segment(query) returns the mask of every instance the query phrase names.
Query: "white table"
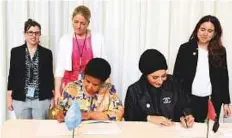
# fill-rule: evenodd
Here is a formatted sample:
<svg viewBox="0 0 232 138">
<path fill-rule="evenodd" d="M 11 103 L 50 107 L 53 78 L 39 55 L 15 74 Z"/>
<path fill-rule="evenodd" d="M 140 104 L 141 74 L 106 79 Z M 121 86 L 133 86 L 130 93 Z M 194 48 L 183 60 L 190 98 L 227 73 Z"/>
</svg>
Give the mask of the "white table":
<svg viewBox="0 0 232 138">
<path fill-rule="evenodd" d="M 77 128 L 75 132 L 76 134 L 75 138 L 150 138 L 181 138 L 181 137 L 185 138 L 202 137 L 206 138 L 206 124 L 195 123 L 193 128 L 187 129 L 180 127 L 180 123 L 176 123 L 170 127 L 159 126 L 146 122 L 128 122 L 122 121 L 124 122 L 103 123 L 99 123 L 89 124 L 89 122 L 82 122 L 81 126 Z M 5 122 L 1 129 L 2 133 L 2 138 L 71 138 L 72 131 L 68 131 L 64 123 L 59 123 L 55 120 L 10 120 Z M 232 124 L 224 123 L 225 124 L 220 124 L 221 126 L 216 134 L 210 131 L 210 138 L 219 138 L 227 136 L 226 138 L 232 137 Z M 91 135 L 85 133 L 91 133 L 100 132 L 102 128 L 108 129 L 104 132 L 108 133 L 109 131 L 115 134 L 99 134 Z M 115 128 L 120 131 L 114 131 Z M 91 130 L 95 130 L 95 132 L 91 132 Z M 211 126 L 212 128 L 212 121 Z"/>
</svg>

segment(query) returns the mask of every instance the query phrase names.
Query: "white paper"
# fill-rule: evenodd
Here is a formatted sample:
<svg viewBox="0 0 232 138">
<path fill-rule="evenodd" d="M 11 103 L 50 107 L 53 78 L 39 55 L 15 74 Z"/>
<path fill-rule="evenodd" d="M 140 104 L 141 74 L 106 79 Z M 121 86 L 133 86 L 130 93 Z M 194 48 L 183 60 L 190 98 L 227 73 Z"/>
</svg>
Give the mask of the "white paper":
<svg viewBox="0 0 232 138">
<path fill-rule="evenodd" d="M 12 111 L 8 110 L 8 114 L 6 115 L 8 115 L 8 119 L 16 119 L 15 111 L 14 110 Z"/>
<path fill-rule="evenodd" d="M 178 135 L 182 138 L 206 138 L 207 132 L 207 124 L 205 123 L 194 123 L 193 127 L 191 128 L 186 128 L 182 127 L 180 123 L 176 123 L 175 125 L 175 129 L 178 131 Z M 213 124 L 214 123 L 210 122 L 209 129 L 209 138 L 221 138 L 221 133 L 219 131 L 216 133 L 215 134 L 212 130 Z"/>
<path fill-rule="evenodd" d="M 196 133 L 197 131 L 193 128 L 195 127 L 197 126 L 195 126 L 192 128 L 185 128 L 179 123 L 177 124 L 176 122 L 175 126 L 175 130 L 179 132 L 178 133 L 180 137 L 189 138 L 205 138 L 206 136 L 206 126 L 205 129 L 205 134 L 199 133 L 200 132 Z"/>
<path fill-rule="evenodd" d="M 223 125 L 223 122 L 220 126 L 218 131 L 225 137 L 229 137 L 232 138 L 232 130 L 231 123 L 224 123 Z"/>
<path fill-rule="evenodd" d="M 81 129 L 81 133 L 84 134 L 93 135 L 97 135 L 104 134 L 102 135 L 111 134 L 116 134 L 121 133 L 121 129 L 118 127 L 116 123 L 112 122 L 104 123 L 105 122 L 100 123 L 102 122 L 93 123 L 87 122 L 89 123 L 83 123 Z"/>
</svg>

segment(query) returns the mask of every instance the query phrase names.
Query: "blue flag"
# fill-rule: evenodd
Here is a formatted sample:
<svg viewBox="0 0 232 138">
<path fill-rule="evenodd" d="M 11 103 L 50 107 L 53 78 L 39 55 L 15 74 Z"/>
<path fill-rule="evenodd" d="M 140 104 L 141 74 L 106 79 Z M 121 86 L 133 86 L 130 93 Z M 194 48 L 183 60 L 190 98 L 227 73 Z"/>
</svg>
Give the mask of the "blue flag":
<svg viewBox="0 0 232 138">
<path fill-rule="evenodd" d="M 74 99 L 70 108 L 69 108 L 66 114 L 65 119 L 65 123 L 68 129 L 68 130 L 72 130 L 76 128 L 81 122 L 82 118 L 82 113 L 81 115 L 80 107 L 79 103 L 75 100 Z"/>
</svg>

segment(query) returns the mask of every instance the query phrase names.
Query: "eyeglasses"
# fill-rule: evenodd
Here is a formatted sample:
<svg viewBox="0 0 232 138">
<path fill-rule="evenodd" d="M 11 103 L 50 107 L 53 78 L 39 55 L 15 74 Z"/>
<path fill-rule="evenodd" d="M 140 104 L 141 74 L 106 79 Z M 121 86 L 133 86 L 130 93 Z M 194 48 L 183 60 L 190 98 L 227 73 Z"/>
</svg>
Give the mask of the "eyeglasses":
<svg viewBox="0 0 232 138">
<path fill-rule="evenodd" d="M 41 34 L 41 32 L 40 31 L 36 32 L 30 31 L 25 32 L 30 36 L 36 35 L 34 36 L 40 36 Z"/>
</svg>

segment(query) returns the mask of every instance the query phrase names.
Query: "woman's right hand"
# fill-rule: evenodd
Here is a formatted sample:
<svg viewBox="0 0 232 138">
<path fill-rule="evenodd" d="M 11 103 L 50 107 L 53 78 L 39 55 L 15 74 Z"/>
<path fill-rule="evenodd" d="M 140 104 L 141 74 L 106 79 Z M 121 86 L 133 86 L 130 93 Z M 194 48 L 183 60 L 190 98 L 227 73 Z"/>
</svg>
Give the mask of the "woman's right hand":
<svg viewBox="0 0 232 138">
<path fill-rule="evenodd" d="M 62 84 L 62 78 L 60 77 L 56 77 L 55 80 L 55 90 L 54 103 L 55 107 L 57 104 L 58 106 L 59 100 L 61 97 L 61 90 L 62 86 L 61 88 Z"/>
<path fill-rule="evenodd" d="M 13 109 L 12 102 L 12 98 L 11 93 L 13 92 L 8 92 L 7 97 L 7 106 L 8 110 L 12 111 Z"/>
<path fill-rule="evenodd" d="M 55 96 L 53 100 L 54 100 L 54 104 L 55 106 L 58 105 L 59 101 L 61 97 L 61 96 L 60 92 L 55 92 Z"/>
<path fill-rule="evenodd" d="M 56 115 L 56 120 L 57 118 L 58 122 L 62 123 L 60 122 L 64 122 L 64 115 L 63 111 L 59 111 Z"/>
<path fill-rule="evenodd" d="M 149 115 L 149 117 L 147 117 L 147 121 L 158 125 L 170 126 L 174 123 L 172 121 L 163 116 L 155 116 Z"/>
</svg>

